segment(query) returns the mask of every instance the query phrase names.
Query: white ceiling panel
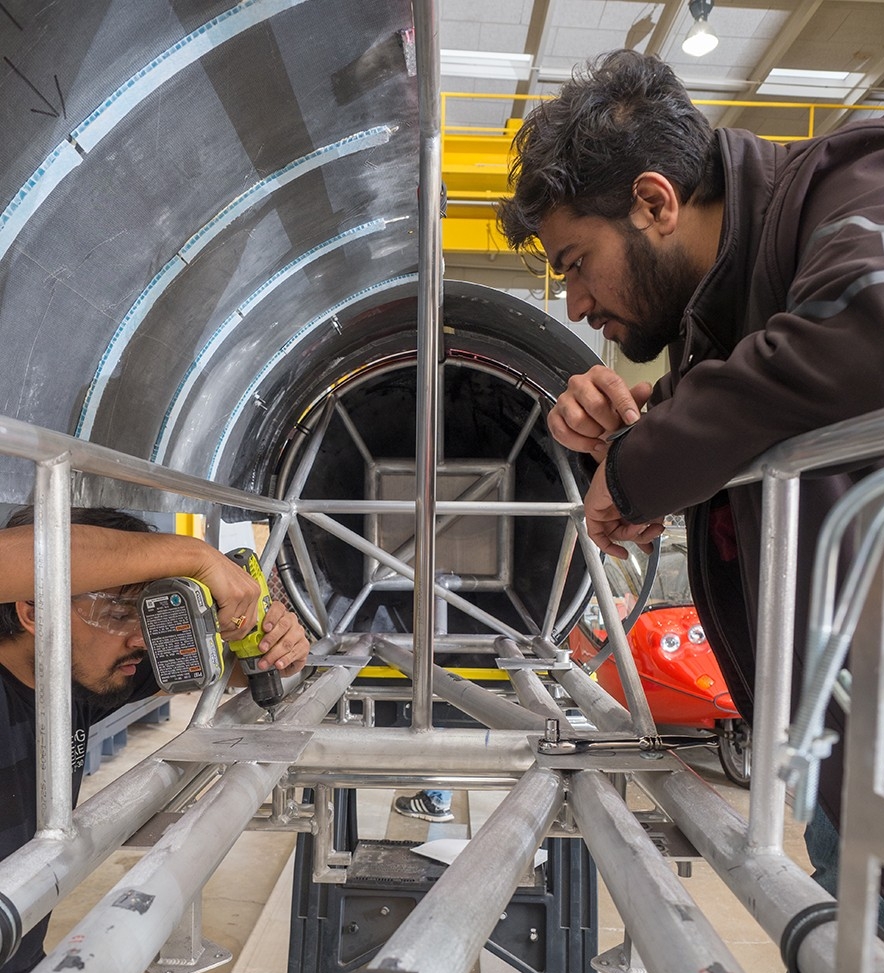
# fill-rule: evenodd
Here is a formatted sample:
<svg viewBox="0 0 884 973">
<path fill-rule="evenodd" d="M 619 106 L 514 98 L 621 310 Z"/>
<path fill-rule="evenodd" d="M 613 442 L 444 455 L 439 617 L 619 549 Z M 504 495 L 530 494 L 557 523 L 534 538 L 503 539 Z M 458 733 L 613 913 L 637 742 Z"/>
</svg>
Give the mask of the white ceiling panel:
<svg viewBox="0 0 884 973">
<path fill-rule="evenodd" d="M 554 25 L 561 28 L 590 28 L 599 26 L 606 7 L 606 0 L 554 0 L 552 14 Z"/>
<path fill-rule="evenodd" d="M 618 47 L 657 51 L 685 81 L 693 96 L 717 99 L 750 97 L 772 67 L 799 67 L 862 72 L 862 83 L 851 99 L 862 102 L 867 90 L 881 86 L 876 70 L 884 71 L 884 2 L 869 0 L 718 0 L 708 20 L 720 40 L 715 50 L 700 59 L 683 54 L 680 45 L 693 23 L 687 1 L 637 2 L 630 0 L 459 0 L 440 0 L 442 46 L 447 48 L 531 54 L 535 59 L 530 90 L 553 93 L 576 65 Z M 703 108 L 710 120 L 775 131 L 779 125 L 768 110 Z M 445 87 L 455 90 L 491 90 L 473 78 L 444 79 Z M 782 134 L 798 134 L 805 122 L 788 123 Z M 855 113 L 842 113 L 846 119 L 859 117 Z M 492 113 L 498 118 L 500 105 Z"/>
</svg>

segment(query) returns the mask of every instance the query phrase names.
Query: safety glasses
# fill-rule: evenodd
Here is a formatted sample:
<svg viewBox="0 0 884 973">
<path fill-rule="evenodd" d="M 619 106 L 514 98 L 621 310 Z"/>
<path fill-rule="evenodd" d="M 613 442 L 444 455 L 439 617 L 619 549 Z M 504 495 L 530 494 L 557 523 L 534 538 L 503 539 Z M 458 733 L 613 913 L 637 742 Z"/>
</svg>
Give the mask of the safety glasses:
<svg viewBox="0 0 884 973">
<path fill-rule="evenodd" d="M 81 619 L 91 626 L 101 629 L 111 634 L 121 636 L 130 636 L 140 631 L 140 618 L 137 598 L 129 598 L 102 591 L 95 591 L 72 597 L 72 606 Z"/>
</svg>

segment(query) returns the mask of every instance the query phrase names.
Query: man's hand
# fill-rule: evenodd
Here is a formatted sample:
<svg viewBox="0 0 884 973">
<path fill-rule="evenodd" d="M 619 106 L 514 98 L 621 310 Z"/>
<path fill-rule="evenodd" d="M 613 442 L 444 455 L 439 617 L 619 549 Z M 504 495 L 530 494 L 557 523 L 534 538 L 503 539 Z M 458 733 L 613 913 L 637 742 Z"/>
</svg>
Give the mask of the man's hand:
<svg viewBox="0 0 884 973">
<path fill-rule="evenodd" d="M 297 617 L 280 602 L 273 602 L 265 615 L 263 626 L 265 634 L 258 646 L 264 656 L 258 663 L 258 668 L 264 670 L 276 667 L 282 676 L 291 676 L 302 669 L 310 647 L 306 634 Z"/>
<path fill-rule="evenodd" d="M 645 553 L 651 553 L 653 540 L 662 534 L 664 527 L 662 521 L 636 525 L 624 520 L 612 499 L 607 487 L 605 473 L 605 463 L 601 462 L 594 475 L 584 501 L 585 518 L 590 539 L 597 545 L 602 552 L 621 559 L 627 558 L 628 552 L 619 542 L 632 541 Z"/>
<path fill-rule="evenodd" d="M 260 592 L 259 584 L 242 567 L 208 544 L 200 543 L 200 557 L 188 574 L 207 585 L 216 603 L 221 637 L 227 641 L 236 640 L 254 629 L 257 622 L 257 609 Z"/>
<path fill-rule="evenodd" d="M 564 446 L 577 452 L 592 453 L 598 460 L 605 456 L 609 447 L 604 437 L 625 425 L 631 425 L 638 421 L 641 408 L 645 405 L 651 394 L 651 384 L 643 381 L 630 389 L 619 375 L 605 366 L 597 365 L 585 373 L 570 377 L 566 391 L 560 395 L 548 418 L 549 429 L 554 438 Z"/>
</svg>

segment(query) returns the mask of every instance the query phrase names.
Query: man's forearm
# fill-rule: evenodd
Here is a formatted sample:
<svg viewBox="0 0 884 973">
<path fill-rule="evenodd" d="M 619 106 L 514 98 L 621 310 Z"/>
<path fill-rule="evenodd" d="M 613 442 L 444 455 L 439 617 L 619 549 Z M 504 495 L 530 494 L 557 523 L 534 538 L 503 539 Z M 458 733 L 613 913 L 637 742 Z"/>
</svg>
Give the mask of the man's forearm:
<svg viewBox="0 0 884 973">
<path fill-rule="evenodd" d="M 222 637 L 231 638 L 239 629 L 248 630 L 256 623 L 259 587 L 249 574 L 214 548 L 198 539 L 181 535 L 116 530 L 84 525 L 71 525 L 71 589 L 73 594 L 105 589 L 172 576 L 190 576 L 202 581 L 212 593 L 217 605 Z M 0 601 L 7 602 L 32 599 L 34 595 L 34 568 L 33 527 L 24 526 L 0 530 Z"/>
<path fill-rule="evenodd" d="M 74 594 L 178 575 L 195 575 L 205 570 L 208 552 L 204 543 L 194 538 L 177 535 L 114 530 L 86 525 L 71 525 L 71 587 Z M 0 602 L 32 599 L 34 595 L 34 534 L 32 526 L 23 526 L 0 531 Z"/>
</svg>

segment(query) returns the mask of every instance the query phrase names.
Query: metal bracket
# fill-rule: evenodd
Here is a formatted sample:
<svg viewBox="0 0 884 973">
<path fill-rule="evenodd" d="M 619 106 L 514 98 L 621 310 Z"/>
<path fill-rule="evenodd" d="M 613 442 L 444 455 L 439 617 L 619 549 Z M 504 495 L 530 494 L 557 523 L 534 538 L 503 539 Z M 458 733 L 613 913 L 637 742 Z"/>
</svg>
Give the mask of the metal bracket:
<svg viewBox="0 0 884 973">
<path fill-rule="evenodd" d="M 176 928 L 161 949 L 156 961 L 148 967 L 146 973 L 175 973 L 182 970 L 191 973 L 201 973 L 229 963 L 234 956 L 230 951 L 216 943 L 202 937 L 201 899 L 199 895 L 191 904 Z"/>
<path fill-rule="evenodd" d="M 519 658 L 499 657 L 495 659 L 495 663 L 502 670 L 567 671 L 573 667 L 570 649 L 564 648 L 558 648 L 555 652 L 555 658 L 540 659 L 536 658 Z"/>
<path fill-rule="evenodd" d="M 632 961 L 633 958 L 629 942 L 624 942 L 602 953 L 590 960 L 590 968 L 601 973 L 647 973 L 644 965 L 634 965 Z M 633 957 L 639 962 L 638 957 Z"/>
</svg>

